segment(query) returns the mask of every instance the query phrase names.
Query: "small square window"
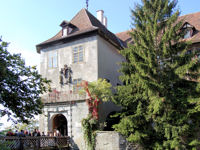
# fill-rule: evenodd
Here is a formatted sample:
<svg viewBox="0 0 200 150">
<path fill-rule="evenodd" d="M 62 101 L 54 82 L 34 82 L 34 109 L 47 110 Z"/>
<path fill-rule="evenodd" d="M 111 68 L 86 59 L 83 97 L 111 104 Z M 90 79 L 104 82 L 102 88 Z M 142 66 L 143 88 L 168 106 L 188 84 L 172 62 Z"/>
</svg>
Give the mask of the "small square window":
<svg viewBox="0 0 200 150">
<path fill-rule="evenodd" d="M 78 93 L 82 88 L 81 84 L 82 80 L 81 78 L 77 78 L 79 79 L 74 79 L 73 82 L 73 91 L 74 93 Z"/>
</svg>

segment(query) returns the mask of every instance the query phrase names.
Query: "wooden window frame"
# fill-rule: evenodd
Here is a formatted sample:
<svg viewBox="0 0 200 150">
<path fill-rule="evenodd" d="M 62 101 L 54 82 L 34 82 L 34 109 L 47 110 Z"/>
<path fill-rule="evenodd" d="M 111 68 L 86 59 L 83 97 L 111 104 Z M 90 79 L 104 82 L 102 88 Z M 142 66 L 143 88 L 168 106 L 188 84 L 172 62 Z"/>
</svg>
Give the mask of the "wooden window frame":
<svg viewBox="0 0 200 150">
<path fill-rule="evenodd" d="M 73 82 L 73 93 L 77 93 L 82 89 L 81 82 L 82 84 L 82 79 L 80 78 L 76 78 L 78 79 L 74 79 Z"/>
<path fill-rule="evenodd" d="M 81 44 L 80 46 L 73 47 L 72 52 L 72 63 L 75 64 L 81 63 L 84 62 L 84 52 L 85 54 L 84 48 Z M 75 50 L 77 47 L 77 52 L 75 52 Z M 77 59 L 75 62 L 75 57 L 77 57 Z M 82 51 L 79 50 L 82 48 Z M 82 57 L 81 55 L 82 52 Z"/>
</svg>

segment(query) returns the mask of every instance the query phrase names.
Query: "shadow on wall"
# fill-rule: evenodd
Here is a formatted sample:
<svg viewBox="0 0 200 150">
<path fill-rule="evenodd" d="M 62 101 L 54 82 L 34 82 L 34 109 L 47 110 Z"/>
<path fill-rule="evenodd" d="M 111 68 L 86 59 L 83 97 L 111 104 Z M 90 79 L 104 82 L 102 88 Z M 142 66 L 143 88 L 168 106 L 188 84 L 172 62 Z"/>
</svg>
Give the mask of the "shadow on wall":
<svg viewBox="0 0 200 150">
<path fill-rule="evenodd" d="M 118 124 L 120 120 L 120 117 L 118 116 L 116 117 L 115 115 L 120 112 L 112 111 L 114 112 L 109 113 L 106 119 L 105 124 L 106 122 L 106 127 L 104 127 L 104 131 L 113 131 L 115 130 L 111 127 L 115 124 Z"/>
<path fill-rule="evenodd" d="M 71 137 L 70 139 L 70 143 L 69 148 L 71 150 L 79 150 L 78 146 Z"/>
</svg>

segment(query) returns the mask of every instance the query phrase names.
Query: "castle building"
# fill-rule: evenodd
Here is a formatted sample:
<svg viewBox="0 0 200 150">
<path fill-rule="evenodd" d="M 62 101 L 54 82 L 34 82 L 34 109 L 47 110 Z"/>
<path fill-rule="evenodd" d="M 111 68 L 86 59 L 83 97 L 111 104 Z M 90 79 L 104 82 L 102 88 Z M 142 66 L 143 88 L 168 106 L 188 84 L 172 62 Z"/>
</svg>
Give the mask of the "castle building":
<svg viewBox="0 0 200 150">
<path fill-rule="evenodd" d="M 98 80 L 98 78 L 106 79 L 109 82 L 114 86 L 121 84 L 118 77 L 120 75 L 118 71 L 120 67 L 118 62 L 124 61 L 124 59 L 119 52 L 125 46 L 125 42 L 124 42 L 106 28 L 107 24 L 107 20 L 102 11 L 103 10 L 97 11 L 97 15 L 98 19 L 85 9 L 81 9 L 71 21 L 63 21 L 60 25 L 61 29 L 55 36 L 44 42 L 36 46 L 37 52 L 41 54 L 40 71 L 41 75 L 52 81 L 51 86 L 53 91 L 42 96 L 42 99 L 44 103 L 43 115 L 40 116 L 39 128 L 46 133 L 56 131 L 54 130 L 59 130 L 62 135 L 68 135 L 77 144 L 79 148 L 82 147 L 83 139 L 81 125 L 81 120 L 87 117 L 88 111 L 88 107 L 85 100 L 86 100 L 87 95 L 79 95 L 78 92 L 80 88 L 80 84 L 82 80 L 89 81 L 89 82 Z M 114 111 L 118 111 L 119 107 L 115 106 L 112 102 L 101 103 L 99 110 L 99 118 L 100 122 L 104 122 L 109 114 Z"/>
<path fill-rule="evenodd" d="M 79 149 L 84 149 L 84 143 L 82 134 L 81 121 L 83 118 L 87 117 L 88 111 L 88 107 L 86 103 L 87 95 L 79 95 L 78 92 L 81 88 L 79 85 L 83 80 L 91 82 L 99 79 L 100 78 L 105 79 L 110 82 L 114 87 L 121 84 L 119 78 L 120 74 L 119 71 L 120 67 L 119 63 L 125 60 L 119 52 L 121 50 L 129 43 L 132 42 L 128 31 L 114 34 L 107 29 L 107 19 L 104 15 L 103 10 L 97 11 L 97 18 L 93 16 L 90 12 L 85 9 L 81 9 L 70 21 L 64 21 L 60 24 L 61 30 L 53 37 L 37 45 L 36 48 L 41 57 L 40 66 L 40 74 L 53 82 L 51 84 L 52 92 L 42 95 L 42 100 L 44 104 L 43 113 L 40 117 L 39 128 L 46 133 L 52 133 L 56 130 L 59 130 L 60 134 L 70 136 L 72 141 L 76 144 Z M 200 50 L 200 12 L 179 17 L 179 19 L 183 19 L 183 25 L 181 29 L 187 31 L 184 37 L 187 40 L 193 41 L 192 42 L 191 50 Z M 121 110 L 111 102 L 101 103 L 99 110 L 99 118 L 100 122 L 104 122 L 110 113 Z"/>
</svg>

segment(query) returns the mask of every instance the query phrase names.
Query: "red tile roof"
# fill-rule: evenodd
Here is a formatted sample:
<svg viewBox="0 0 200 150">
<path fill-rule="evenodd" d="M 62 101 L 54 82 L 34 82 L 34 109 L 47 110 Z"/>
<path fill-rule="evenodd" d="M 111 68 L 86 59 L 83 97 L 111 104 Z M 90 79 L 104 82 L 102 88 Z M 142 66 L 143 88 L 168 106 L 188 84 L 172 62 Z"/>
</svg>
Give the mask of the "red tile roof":
<svg viewBox="0 0 200 150">
<path fill-rule="evenodd" d="M 41 43 L 36 46 L 37 50 L 39 53 L 43 46 L 47 46 L 47 45 L 57 41 L 63 40 L 67 40 L 69 38 L 79 36 L 89 32 L 95 31 L 102 36 L 107 39 L 113 44 L 118 47 L 121 48 L 123 47 L 125 43 L 119 39 L 116 35 L 111 32 L 95 17 L 88 11 L 85 9 L 81 9 L 72 19 L 69 23 L 74 24 L 72 25 L 76 26 L 77 30 L 68 35 L 63 37 L 62 34 L 62 30 L 59 31 L 56 35 L 49 39 Z"/>
<path fill-rule="evenodd" d="M 131 38 L 129 33 L 131 32 L 128 30 L 123 32 L 117 33 L 116 32 L 116 36 L 121 39 L 121 40 L 126 41 L 130 38 Z"/>
<path fill-rule="evenodd" d="M 72 19 L 69 23 L 70 23 L 78 28 L 77 29 L 75 32 L 73 32 L 67 36 L 62 37 L 62 30 L 59 31 L 56 35 L 49 39 L 41 43 L 36 46 L 38 53 L 43 48 L 41 47 L 46 46 L 54 42 L 54 43 L 61 40 L 67 40 L 70 38 L 83 35 L 87 33 L 96 31 L 99 34 L 105 38 L 113 44 L 119 48 L 123 48 L 121 47 L 126 46 L 126 43 L 128 43 L 132 41 L 131 37 L 129 33 L 132 30 L 129 30 L 122 32 L 114 34 L 107 29 L 101 22 L 88 11 L 85 9 L 81 9 Z M 190 40 L 194 43 L 199 43 L 200 41 L 200 12 L 195 13 L 189 14 L 179 17 L 178 21 L 183 19 L 183 22 L 187 22 L 193 26 L 194 26 L 197 31 L 192 37 L 187 40 Z"/>
<path fill-rule="evenodd" d="M 193 26 L 194 26 L 197 31 L 196 32 L 192 37 L 187 40 L 191 40 L 193 44 L 194 43 L 199 43 L 200 41 L 200 12 L 195 13 L 189 14 L 182 16 L 181 15 L 178 19 L 179 21 L 181 20 L 184 22 L 182 23 L 187 22 Z M 116 36 L 125 42 L 129 42 L 129 39 L 131 42 L 130 38 L 131 40 L 131 37 L 129 33 L 132 30 L 127 30 L 129 31 L 119 32 L 121 33 L 116 33 Z"/>
<path fill-rule="evenodd" d="M 179 20 L 183 20 L 183 22 L 187 22 L 193 26 L 194 26 L 197 31 L 192 37 L 187 40 L 191 40 L 193 44 L 194 43 L 199 43 L 200 41 L 200 12 L 195 13 L 189 14 L 179 17 Z"/>
</svg>

